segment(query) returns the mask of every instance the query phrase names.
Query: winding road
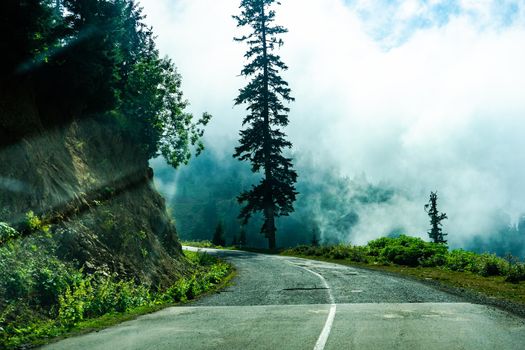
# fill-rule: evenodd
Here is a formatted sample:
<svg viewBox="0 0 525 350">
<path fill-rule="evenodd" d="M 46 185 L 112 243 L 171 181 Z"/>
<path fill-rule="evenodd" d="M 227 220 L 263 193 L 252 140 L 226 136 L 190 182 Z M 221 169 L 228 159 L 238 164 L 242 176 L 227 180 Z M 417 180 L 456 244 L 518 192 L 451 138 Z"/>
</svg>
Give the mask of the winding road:
<svg viewBox="0 0 525 350">
<path fill-rule="evenodd" d="M 212 254 L 216 254 L 228 260 L 236 266 L 238 273 L 231 286 L 217 293 L 180 307 L 172 307 L 99 332 L 65 340 L 48 346 L 43 349 L 108 349 L 112 350 L 123 349 L 299 349 L 368 349 L 372 350 L 391 349 L 477 349 L 525 349 L 525 320 L 491 307 L 472 304 L 458 297 L 417 282 L 395 277 L 377 272 L 333 264 L 296 258 L 235 251 L 205 249 Z"/>
</svg>

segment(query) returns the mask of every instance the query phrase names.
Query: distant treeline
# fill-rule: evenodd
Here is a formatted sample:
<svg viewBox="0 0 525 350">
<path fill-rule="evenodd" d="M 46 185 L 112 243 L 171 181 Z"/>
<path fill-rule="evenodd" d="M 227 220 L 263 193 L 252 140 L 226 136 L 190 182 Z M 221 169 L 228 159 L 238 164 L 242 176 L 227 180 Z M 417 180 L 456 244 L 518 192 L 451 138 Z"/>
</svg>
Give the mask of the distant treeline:
<svg viewBox="0 0 525 350">
<path fill-rule="evenodd" d="M 239 208 L 236 198 L 238 193 L 255 183 L 257 179 L 250 171 L 249 167 L 228 157 L 222 157 L 209 150 L 192 162 L 191 166 L 179 169 L 175 172 L 160 161 L 154 162 L 155 173 L 159 185 L 159 189 L 165 196 L 172 211 L 180 237 L 185 240 L 211 240 L 217 224 L 222 221 L 225 229 L 226 244 L 231 244 L 243 228 L 238 218 Z M 300 194 L 295 205 L 295 212 L 286 217 L 281 217 L 276 222 L 279 233 L 277 241 L 279 247 L 288 247 L 308 243 L 314 234 L 321 238 L 323 244 L 337 243 L 346 237 L 359 220 L 357 210 L 358 206 L 388 202 L 395 192 L 391 189 L 372 185 L 365 181 L 357 182 L 344 177 L 335 176 L 333 169 L 318 168 L 302 160 L 298 168 L 302 175 L 297 182 L 297 189 Z M 245 228 L 247 232 L 247 245 L 259 247 L 266 247 L 265 237 L 260 234 L 260 218 L 256 217 Z"/>
<path fill-rule="evenodd" d="M 257 181 L 247 166 L 240 164 L 232 158 L 221 156 L 210 149 L 188 166 L 175 171 L 158 160 L 154 162 L 155 173 L 159 184 L 159 188 L 164 194 L 172 211 L 181 238 L 187 240 L 211 240 L 217 223 L 222 221 L 225 228 L 226 245 L 231 245 L 235 235 L 239 235 L 241 228 L 237 218 L 239 207 L 235 198 L 238 192 Z M 279 247 L 292 247 L 298 244 L 310 244 L 314 235 L 324 244 L 346 243 L 360 221 L 360 210 L 369 206 L 390 205 L 401 192 L 386 185 L 374 185 L 363 179 L 351 179 L 338 175 L 338 170 L 317 166 L 306 157 L 297 156 L 297 166 L 302 175 L 297 184 L 297 188 L 300 193 L 296 203 L 296 211 L 288 217 L 280 218 L 277 222 L 279 232 L 278 243 Z M 479 252 L 493 252 L 502 257 L 509 253 L 515 256 L 525 257 L 525 216 L 517 226 L 512 226 L 509 218 L 501 215 L 492 229 L 467 239 L 463 238 L 463 248 Z M 258 225 L 247 225 L 247 235 L 248 245 L 261 248 L 266 246 L 264 238 L 260 233 Z M 404 233 L 413 234 L 401 226 L 394 230 L 376 234 L 394 237 Z M 455 240 L 460 233 L 450 232 L 445 225 L 445 231 L 449 232 L 449 238 Z M 421 205 L 421 217 L 426 217 L 423 208 L 424 201 Z M 426 231 L 422 229 L 421 236 L 427 237 Z"/>
</svg>

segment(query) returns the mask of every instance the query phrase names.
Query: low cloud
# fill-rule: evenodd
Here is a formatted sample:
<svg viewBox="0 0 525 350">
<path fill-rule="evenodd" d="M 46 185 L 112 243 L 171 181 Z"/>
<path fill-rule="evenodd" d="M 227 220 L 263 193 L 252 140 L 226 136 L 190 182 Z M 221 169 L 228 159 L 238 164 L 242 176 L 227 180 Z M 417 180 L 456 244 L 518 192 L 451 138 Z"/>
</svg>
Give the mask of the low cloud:
<svg viewBox="0 0 525 350">
<path fill-rule="evenodd" d="M 297 154 L 310 154 L 319 167 L 334 167 L 351 179 L 364 172 L 371 183 L 385 183 L 403 193 L 387 203 L 367 207 L 351 236 L 359 240 L 377 237 L 400 225 L 412 233 L 424 234 L 428 224 L 422 208 L 431 190 L 439 190 L 439 206 L 450 218 L 445 224 L 452 244 L 460 246 L 477 235 L 493 233 L 495 217 L 504 212 L 516 223 L 525 209 L 525 86 L 525 21 L 523 1 L 432 1 L 394 2 L 390 10 L 382 10 L 380 1 L 305 0 L 285 0 L 278 10 L 278 22 L 289 28 L 280 55 L 291 69 L 284 74 L 297 101 L 291 105 L 290 124 L 287 130 Z M 242 108 L 233 108 L 233 100 L 245 81 L 238 76 L 243 63 L 244 47 L 231 39 L 238 33 L 231 15 L 238 12 L 238 1 L 222 0 L 142 0 L 149 23 L 153 25 L 161 51 L 174 59 L 183 77 L 183 88 L 194 112 L 208 111 L 215 116 L 207 130 L 207 146 L 219 154 L 230 155 L 235 144 L 243 113 Z"/>
</svg>

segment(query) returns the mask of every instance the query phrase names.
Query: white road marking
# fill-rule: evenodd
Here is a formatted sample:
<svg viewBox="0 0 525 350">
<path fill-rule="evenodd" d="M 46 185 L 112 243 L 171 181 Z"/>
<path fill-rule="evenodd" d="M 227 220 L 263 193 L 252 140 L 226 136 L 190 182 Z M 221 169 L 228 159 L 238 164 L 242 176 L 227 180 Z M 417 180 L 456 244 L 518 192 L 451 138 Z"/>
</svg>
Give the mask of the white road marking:
<svg viewBox="0 0 525 350">
<path fill-rule="evenodd" d="M 322 331 L 315 345 L 314 350 L 322 350 L 324 349 L 330 333 L 332 327 L 336 312 L 336 307 L 335 300 L 333 296 L 330 288 L 327 282 L 323 276 L 318 273 L 311 270 L 303 266 L 298 265 L 290 263 L 309 272 L 315 275 L 320 278 L 323 283 L 324 287 L 328 290 L 330 303 L 330 310 L 326 321 Z"/>
</svg>

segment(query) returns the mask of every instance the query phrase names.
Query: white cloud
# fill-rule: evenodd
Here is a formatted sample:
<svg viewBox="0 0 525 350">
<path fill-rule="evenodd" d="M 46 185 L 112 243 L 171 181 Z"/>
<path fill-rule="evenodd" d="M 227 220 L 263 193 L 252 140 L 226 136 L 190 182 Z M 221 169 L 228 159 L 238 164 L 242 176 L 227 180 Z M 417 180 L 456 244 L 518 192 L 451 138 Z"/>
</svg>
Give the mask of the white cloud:
<svg viewBox="0 0 525 350">
<path fill-rule="evenodd" d="M 278 22 L 289 28 L 281 54 L 290 69 L 285 75 L 297 100 L 292 105 L 291 124 L 287 131 L 299 152 L 310 152 L 323 161 L 337 163 L 349 176 L 365 172 L 371 180 L 388 182 L 412 192 L 413 203 L 399 203 L 400 209 L 376 208 L 386 221 L 401 217 L 405 207 L 408 218 L 421 208 L 431 190 L 440 190 L 442 208 L 449 213 L 448 229 L 452 241 L 460 242 L 460 238 L 482 232 L 490 226 L 490 214 L 498 210 L 505 210 L 515 217 L 525 211 L 525 110 L 525 28 L 520 24 L 502 27 L 477 25 L 469 14 L 452 16 L 446 24 L 417 29 L 400 45 L 385 51 L 380 43 L 368 34 L 368 24 L 354 6 L 348 6 L 341 0 L 284 0 L 278 11 Z M 161 51 L 173 57 L 183 76 L 183 88 L 195 112 L 210 111 L 215 117 L 207 132 L 210 146 L 231 152 L 243 112 L 240 108 L 232 109 L 234 96 L 245 81 L 237 76 L 242 66 L 244 47 L 231 39 L 237 32 L 231 15 L 237 13 L 238 1 L 224 0 L 143 0 L 149 23 L 154 25 Z M 465 1 L 460 6 L 480 15 L 486 23 L 491 21 L 493 2 Z M 424 16 L 430 5 L 415 1 L 399 9 L 398 17 Z M 424 231 L 424 221 L 415 218 L 411 227 Z M 391 222 L 379 226 L 392 226 L 397 223 Z"/>
</svg>

